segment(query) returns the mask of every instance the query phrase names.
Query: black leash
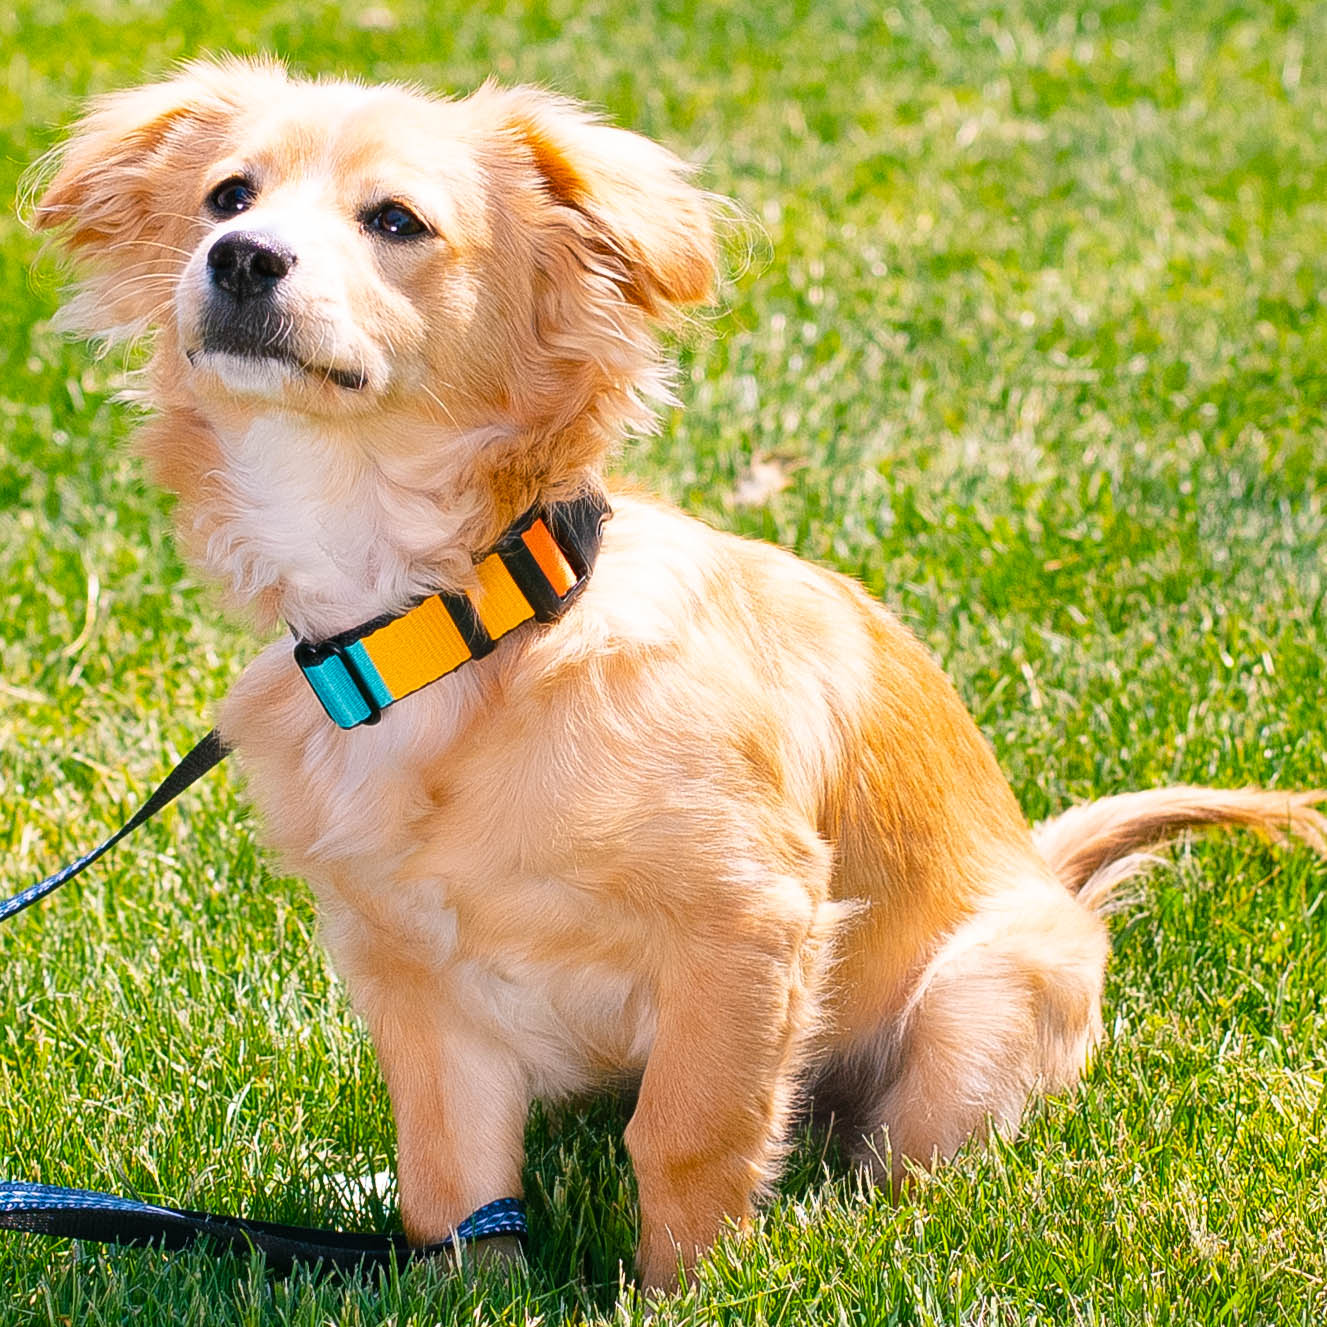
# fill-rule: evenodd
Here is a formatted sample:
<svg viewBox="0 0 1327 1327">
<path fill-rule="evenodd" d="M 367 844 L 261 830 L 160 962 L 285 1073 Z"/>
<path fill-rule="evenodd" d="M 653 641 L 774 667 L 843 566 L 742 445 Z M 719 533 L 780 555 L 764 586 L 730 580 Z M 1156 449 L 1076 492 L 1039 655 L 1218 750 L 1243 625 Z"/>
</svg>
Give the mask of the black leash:
<svg viewBox="0 0 1327 1327">
<path fill-rule="evenodd" d="M 229 751 L 214 728 L 184 756 L 130 820 L 96 848 L 45 879 L 27 888 L 0 904 L 0 922 L 5 921 L 37 902 L 80 874 L 135 829 L 163 808 L 222 761 Z"/>
<path fill-rule="evenodd" d="M 203 1241 L 223 1251 L 236 1253 L 263 1252 L 269 1270 L 285 1275 L 297 1265 L 320 1265 L 324 1271 L 366 1269 L 452 1251 L 452 1237 L 433 1245 L 412 1248 L 402 1235 L 375 1235 L 295 1226 L 154 1205 L 103 1193 L 0 1180 L 0 1228 L 119 1245 L 151 1244 L 175 1251 Z M 456 1238 L 467 1243 L 503 1236 L 524 1238 L 527 1229 L 520 1200 L 504 1199 L 480 1207 L 457 1227 Z"/>
<path fill-rule="evenodd" d="M 154 1244 L 174 1251 L 204 1240 L 220 1250 L 240 1253 L 262 1251 L 272 1271 L 285 1274 L 298 1264 L 316 1265 L 323 1270 L 369 1268 L 416 1256 L 428 1256 L 452 1251 L 453 1236 L 435 1245 L 413 1248 L 400 1235 L 374 1235 L 301 1227 L 160 1206 L 108 1194 L 0 1179 L 0 1228 L 112 1244 Z M 130 820 L 94 850 L 0 904 L 0 923 L 13 917 L 76 877 L 125 837 L 224 760 L 229 751 L 214 729 L 183 757 Z M 459 1224 L 453 1238 L 469 1243 L 504 1236 L 525 1239 L 526 1227 L 522 1202 L 508 1198 L 484 1205 Z"/>
</svg>

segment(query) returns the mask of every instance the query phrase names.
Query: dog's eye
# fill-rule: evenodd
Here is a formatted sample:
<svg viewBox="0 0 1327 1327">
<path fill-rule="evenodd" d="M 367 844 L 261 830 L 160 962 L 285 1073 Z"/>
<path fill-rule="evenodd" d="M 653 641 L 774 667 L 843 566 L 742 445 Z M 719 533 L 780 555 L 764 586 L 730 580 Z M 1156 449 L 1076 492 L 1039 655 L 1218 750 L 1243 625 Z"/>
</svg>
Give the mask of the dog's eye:
<svg viewBox="0 0 1327 1327">
<path fill-rule="evenodd" d="M 395 202 L 390 202 L 383 205 L 365 217 L 364 224 L 369 229 L 394 238 L 408 238 L 426 233 L 428 228 L 422 220 L 402 204 Z"/>
<path fill-rule="evenodd" d="M 207 201 L 209 207 L 216 213 L 222 215 L 235 215 L 250 209 L 257 200 L 257 192 L 249 181 L 241 177 L 235 177 L 224 181 L 209 194 Z"/>
</svg>

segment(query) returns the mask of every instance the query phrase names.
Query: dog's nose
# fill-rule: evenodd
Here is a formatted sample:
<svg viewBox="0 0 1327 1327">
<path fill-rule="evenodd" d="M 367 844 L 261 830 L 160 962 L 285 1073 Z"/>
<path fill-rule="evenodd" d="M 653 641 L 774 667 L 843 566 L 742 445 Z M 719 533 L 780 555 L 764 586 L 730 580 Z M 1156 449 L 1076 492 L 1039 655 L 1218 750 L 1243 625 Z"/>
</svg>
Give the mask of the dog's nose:
<svg viewBox="0 0 1327 1327">
<path fill-rule="evenodd" d="M 250 298 L 270 293 L 296 263 L 295 254 L 267 236 L 244 232 L 231 232 L 216 241 L 207 254 L 207 264 L 213 284 L 241 299 Z"/>
</svg>

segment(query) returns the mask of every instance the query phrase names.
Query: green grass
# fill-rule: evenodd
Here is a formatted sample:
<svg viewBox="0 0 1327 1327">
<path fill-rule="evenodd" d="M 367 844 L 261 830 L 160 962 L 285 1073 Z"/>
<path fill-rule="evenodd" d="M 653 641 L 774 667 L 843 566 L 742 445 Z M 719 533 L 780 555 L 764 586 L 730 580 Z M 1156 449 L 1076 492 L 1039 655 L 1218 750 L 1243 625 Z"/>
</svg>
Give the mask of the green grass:
<svg viewBox="0 0 1327 1327">
<path fill-rule="evenodd" d="M 1327 8 L 1230 0 L 912 0 L 893 9 L 851 0 L 719 4 L 361 4 L 24 0 L 0 16 L 0 195 L 57 136 L 83 94 L 135 82 L 198 50 L 276 50 L 301 68 L 467 89 L 492 72 L 578 94 L 703 163 L 706 183 L 758 218 L 765 239 L 683 361 L 684 410 L 623 457 L 622 468 L 720 525 L 779 540 L 865 579 L 946 662 L 1034 817 L 1081 797 L 1177 779 L 1296 786 L 1327 784 L 1323 705 L 1327 459 Z M 694 1291 L 660 1307 L 655 1323 L 1320 1323 L 1327 1315 L 1327 873 L 1307 858 L 1235 839 L 1186 847 L 1118 923 L 1105 1018 L 1112 1035 L 1078 1096 L 1038 1107 L 1017 1145 L 970 1153 L 898 1209 L 870 1195 L 808 1139 L 754 1236 L 719 1248 Z M 267 871 L 238 790 L 223 773 L 155 822 L 84 881 L 0 931 L 0 1173 L 295 1221 L 380 1227 L 396 1219 L 391 1202 L 355 1201 L 330 1178 L 387 1169 L 393 1150 L 389 1105 L 371 1055 L 315 942 L 308 891 Z M 112 402 L 124 359 L 95 360 L 49 331 L 57 281 L 13 217 L 0 221 L 0 597 L 0 880 L 8 894 L 102 837 L 196 734 L 255 646 L 177 559 L 160 497 L 147 492 L 125 446 L 131 411 Z M 529 1272 L 464 1277 L 413 1266 L 391 1281 L 274 1281 L 256 1265 L 0 1236 L 0 1324 L 642 1322 L 645 1306 L 622 1282 L 636 1222 L 618 1103 L 532 1122 L 527 1177 L 533 1228 Z M 789 486 L 752 507 L 733 500 L 752 460 L 779 466 Z"/>
</svg>

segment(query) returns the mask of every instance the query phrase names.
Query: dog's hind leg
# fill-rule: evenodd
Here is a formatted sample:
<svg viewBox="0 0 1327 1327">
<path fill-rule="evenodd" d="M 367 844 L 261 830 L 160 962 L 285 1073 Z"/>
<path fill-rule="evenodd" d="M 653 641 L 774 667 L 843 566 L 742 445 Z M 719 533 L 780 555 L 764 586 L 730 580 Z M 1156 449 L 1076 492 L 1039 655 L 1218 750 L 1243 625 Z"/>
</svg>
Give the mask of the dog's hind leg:
<svg viewBox="0 0 1327 1327">
<path fill-rule="evenodd" d="M 1108 942 L 1102 921 L 1054 880 L 1034 880 L 996 895 L 950 935 L 913 987 L 900 1018 L 881 1030 L 876 1044 L 857 1047 L 842 1075 L 856 1084 L 859 1130 L 850 1145 L 877 1181 L 902 1182 L 908 1162 L 927 1167 L 952 1156 L 967 1139 L 993 1129 L 1006 1136 L 1016 1132 L 1029 1097 L 1037 1090 L 1062 1090 L 1075 1085 L 1101 1029 L 1100 998 Z"/>
</svg>

